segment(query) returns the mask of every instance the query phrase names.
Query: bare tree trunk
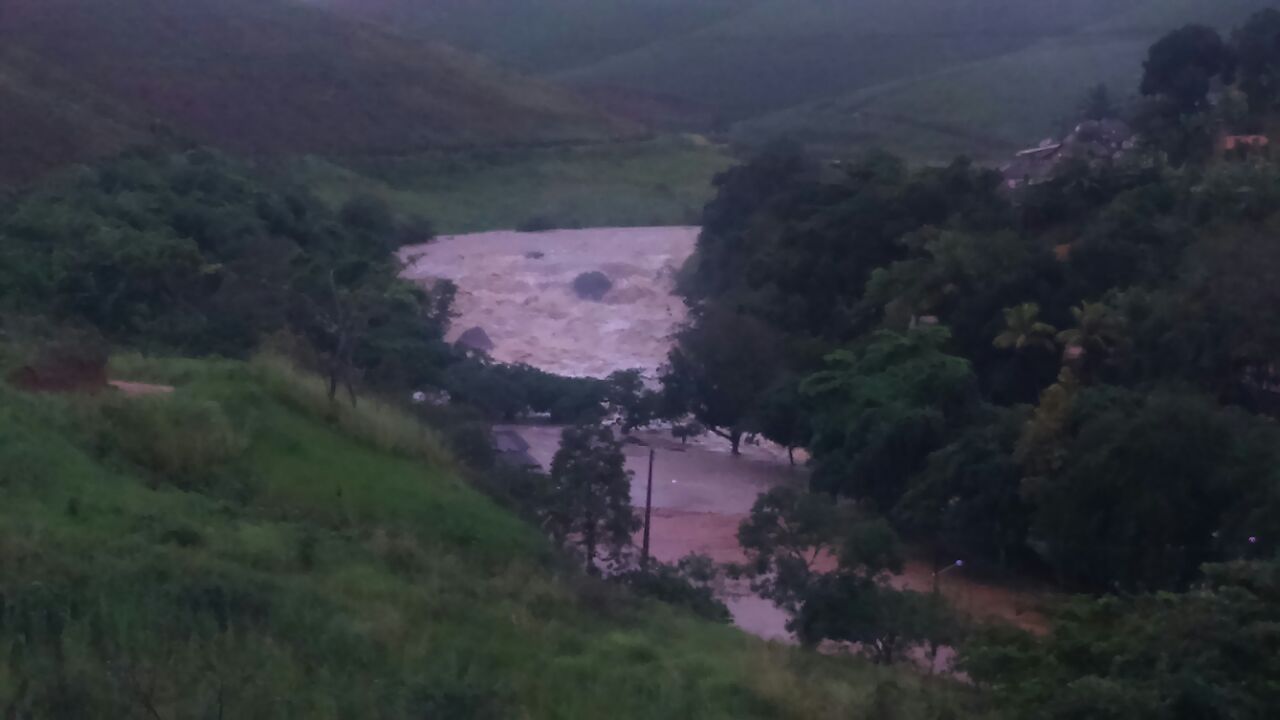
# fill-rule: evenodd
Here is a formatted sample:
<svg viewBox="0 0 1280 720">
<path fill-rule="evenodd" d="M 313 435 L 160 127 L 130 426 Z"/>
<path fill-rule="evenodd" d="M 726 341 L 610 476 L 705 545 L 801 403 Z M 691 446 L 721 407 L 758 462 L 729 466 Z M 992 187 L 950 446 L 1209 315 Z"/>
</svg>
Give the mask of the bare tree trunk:
<svg viewBox="0 0 1280 720">
<path fill-rule="evenodd" d="M 794 447 L 788 446 L 787 450 L 789 463 L 791 467 L 795 467 Z"/>
<path fill-rule="evenodd" d="M 736 456 L 740 456 L 740 447 L 743 434 L 740 430 L 733 430 L 730 434 L 730 439 L 732 451 L 732 455 Z"/>
</svg>

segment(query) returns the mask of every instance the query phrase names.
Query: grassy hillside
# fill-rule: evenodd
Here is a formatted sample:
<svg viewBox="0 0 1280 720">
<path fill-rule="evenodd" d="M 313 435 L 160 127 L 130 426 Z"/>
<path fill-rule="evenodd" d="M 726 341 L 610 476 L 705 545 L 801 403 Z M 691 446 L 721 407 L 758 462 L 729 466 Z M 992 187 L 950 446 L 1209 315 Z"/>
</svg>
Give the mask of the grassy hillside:
<svg viewBox="0 0 1280 720">
<path fill-rule="evenodd" d="M 1073 118 L 1078 103 L 1090 86 L 1105 82 L 1119 99 L 1135 93 L 1148 47 L 1164 33 L 1189 22 L 1202 22 L 1228 29 L 1259 9 L 1273 5 L 1265 0 L 1145 0 L 1104 20 L 1061 37 L 1052 37 L 1007 54 L 935 72 L 922 77 L 882 84 L 835 99 L 809 104 L 743 123 L 733 131 L 739 141 L 757 142 L 784 135 L 795 136 L 839 150 L 851 147 L 886 146 L 920 160 L 935 160 L 961 154 L 1001 158 L 1056 131 Z"/>
<path fill-rule="evenodd" d="M 1069 0 L 1057 3 L 1058 12 L 1045 12 L 1043 6 L 1018 0 L 871 0 L 835 2 L 828 0 L 770 0 L 747 5 L 742 11 L 713 26 L 557 75 L 577 88 L 618 87 L 671 96 L 705 105 L 724 120 L 739 120 L 800 103 L 1007 52 L 1109 15 L 1113 4 L 1096 0 Z"/>
<path fill-rule="evenodd" d="M 439 233 L 455 233 L 514 228 L 540 218 L 560 227 L 672 225 L 698 223 L 700 212 L 713 193 L 712 177 L 732 164 L 732 158 L 724 149 L 694 138 L 676 138 L 642 142 L 534 149 L 490 150 L 432 153 L 387 159 L 329 160 L 313 156 L 289 163 L 284 171 L 291 180 L 306 186 L 335 208 L 355 195 L 370 194 L 384 199 L 399 215 L 428 217 Z"/>
<path fill-rule="evenodd" d="M 531 72 L 548 72 L 586 65 L 666 38 L 691 32 L 742 10 L 756 0 L 536 0 L 435 0 L 423 3 L 417 0 L 302 0 L 354 17 L 373 21 L 489 56 L 506 64 Z"/>
<path fill-rule="evenodd" d="M 0 105 L 0 150 L 8 165 L 33 170 L 121 146 L 162 125 L 183 138 L 248 152 L 320 152 L 403 151 L 443 145 L 523 143 L 606 137 L 628 130 L 568 93 L 510 74 L 454 50 L 432 46 L 284 0 L 119 0 L 108 4 L 91 0 L 14 0 L 0 16 L 0 89 L 6 102 Z M 83 107 L 89 98 L 99 98 L 111 108 Z M 59 78 L 52 85 L 38 81 L 41 74 Z M 38 121 L 52 108 L 52 126 Z M 29 175 L 6 168 L 6 175 Z"/>
<path fill-rule="evenodd" d="M 133 358 L 117 364 L 115 374 L 177 385 L 175 394 L 151 398 L 30 396 L 0 385 L 0 701 L 14 717 L 71 718 L 163 717 L 452 718 L 847 718 L 892 705 L 901 717 L 934 717 L 932 709 L 964 702 L 964 693 L 901 672 L 764 645 L 728 627 L 711 625 L 560 572 L 541 536 L 463 483 L 430 435 L 390 409 L 368 402 L 329 410 L 319 386 L 277 365 L 182 361 L 156 363 Z"/>
</svg>

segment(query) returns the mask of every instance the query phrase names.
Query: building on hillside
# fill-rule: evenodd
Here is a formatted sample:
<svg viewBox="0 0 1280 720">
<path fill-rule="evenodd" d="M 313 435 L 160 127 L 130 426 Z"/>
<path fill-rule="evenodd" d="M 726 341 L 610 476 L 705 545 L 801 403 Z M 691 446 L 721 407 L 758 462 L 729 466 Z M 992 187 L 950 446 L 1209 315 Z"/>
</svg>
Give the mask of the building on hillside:
<svg viewBox="0 0 1280 720">
<path fill-rule="evenodd" d="M 1238 154 L 1247 155 L 1267 151 L 1271 143 L 1269 138 L 1264 135 L 1228 135 L 1222 136 L 1219 142 L 1219 150 L 1224 154 Z"/>
<path fill-rule="evenodd" d="M 1064 162 L 1075 160 L 1097 163 L 1114 161 L 1119 159 L 1136 145 L 1133 133 L 1127 123 L 1117 119 L 1098 120 L 1079 123 L 1062 141 L 1046 139 L 1037 146 L 1020 151 L 1011 162 L 1001 168 L 1006 188 L 1011 190 L 1048 181 Z"/>
</svg>

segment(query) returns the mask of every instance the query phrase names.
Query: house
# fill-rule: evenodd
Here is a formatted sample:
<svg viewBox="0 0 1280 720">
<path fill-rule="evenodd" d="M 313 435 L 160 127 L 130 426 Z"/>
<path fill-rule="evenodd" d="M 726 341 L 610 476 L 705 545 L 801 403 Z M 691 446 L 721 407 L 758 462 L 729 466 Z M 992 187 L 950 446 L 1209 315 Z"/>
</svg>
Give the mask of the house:
<svg viewBox="0 0 1280 720">
<path fill-rule="evenodd" d="M 1050 180 L 1062 163 L 1071 160 L 1085 161 L 1091 164 L 1117 160 L 1134 147 L 1132 130 L 1125 122 L 1114 119 L 1081 122 L 1061 141 L 1046 139 L 1037 146 L 1017 152 L 1013 160 L 1001 168 L 1006 188 L 1013 190 L 1024 185 L 1035 185 Z"/>
<path fill-rule="evenodd" d="M 1225 152 L 1238 151 L 1246 152 L 1252 150 L 1262 150 L 1268 148 L 1270 144 L 1269 138 L 1264 135 L 1224 135 L 1221 139 L 1219 144 L 1221 151 Z"/>
</svg>

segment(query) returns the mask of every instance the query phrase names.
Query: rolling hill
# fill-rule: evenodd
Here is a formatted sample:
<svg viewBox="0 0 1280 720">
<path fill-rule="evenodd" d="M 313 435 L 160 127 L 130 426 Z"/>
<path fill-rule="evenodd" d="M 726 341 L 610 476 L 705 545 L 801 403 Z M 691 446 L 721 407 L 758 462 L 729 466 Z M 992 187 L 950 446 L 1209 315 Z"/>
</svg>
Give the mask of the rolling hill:
<svg viewBox="0 0 1280 720">
<path fill-rule="evenodd" d="M 300 0 L 405 32 L 438 40 L 487 56 L 526 72 L 547 73 L 580 67 L 672 37 L 678 37 L 724 19 L 755 0 L 482 0 Z"/>
<path fill-rule="evenodd" d="M 396 152 L 442 146 L 540 143 L 576 139 L 598 139 L 631 132 L 632 126 L 608 118 L 578 97 L 445 47 L 432 45 L 282 0 L 113 0 L 10 0 L 0 18 L 0 179 L 22 179 L 49 167 L 111 151 L 158 132 L 243 152 L 272 153 Z"/>
<path fill-rule="evenodd" d="M 734 128 L 734 139 L 752 144 L 781 136 L 797 136 L 835 151 L 868 146 L 888 147 L 920 160 L 934 160 L 960 154 L 1000 158 L 1054 132 L 1072 118 L 1088 87 L 1105 82 L 1118 99 L 1135 95 L 1148 47 L 1166 32 L 1188 23 L 1204 23 L 1228 30 L 1257 10 L 1274 5 L 1266 0 L 1146 0 L 1104 20 L 1065 35 L 1048 38 L 1014 52 L 941 70 L 927 75 L 878 85 L 836 98 L 811 103 L 747 121 Z"/>
</svg>

